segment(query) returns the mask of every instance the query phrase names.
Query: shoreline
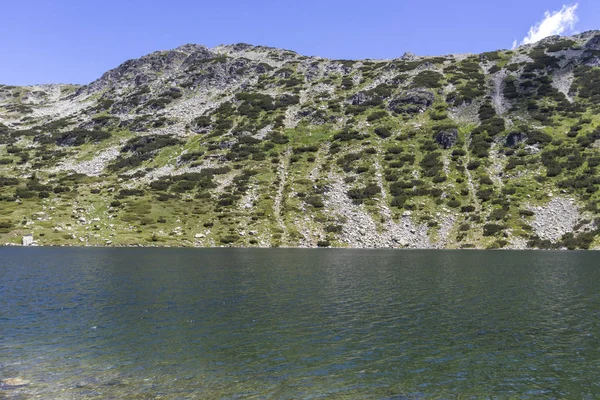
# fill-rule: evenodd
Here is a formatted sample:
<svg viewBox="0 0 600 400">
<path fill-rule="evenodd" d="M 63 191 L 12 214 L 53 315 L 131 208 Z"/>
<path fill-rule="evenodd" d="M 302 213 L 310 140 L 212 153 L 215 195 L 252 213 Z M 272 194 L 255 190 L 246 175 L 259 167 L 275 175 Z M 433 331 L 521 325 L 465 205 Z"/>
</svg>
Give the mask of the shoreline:
<svg viewBox="0 0 600 400">
<path fill-rule="evenodd" d="M 87 248 L 110 249 L 140 248 L 173 249 L 242 249 L 246 250 L 250 249 L 265 250 L 285 249 L 288 250 L 371 250 L 422 251 L 524 251 L 571 252 L 591 252 L 600 251 L 600 249 L 575 249 L 571 250 L 566 248 L 554 249 L 526 248 L 496 248 L 492 249 L 482 248 L 415 248 L 367 247 L 300 247 L 284 246 L 272 247 L 250 246 L 174 246 L 142 245 L 140 244 L 128 245 L 51 245 L 51 244 L 37 245 L 0 244 L 0 248 L 58 248 L 62 247 L 69 248 Z"/>
</svg>

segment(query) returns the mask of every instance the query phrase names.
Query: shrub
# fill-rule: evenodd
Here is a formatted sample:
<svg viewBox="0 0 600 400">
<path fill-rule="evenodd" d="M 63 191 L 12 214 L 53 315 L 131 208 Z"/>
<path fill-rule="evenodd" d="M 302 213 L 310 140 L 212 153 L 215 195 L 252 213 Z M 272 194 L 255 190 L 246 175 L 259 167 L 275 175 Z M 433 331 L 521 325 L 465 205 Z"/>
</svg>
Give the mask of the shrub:
<svg viewBox="0 0 600 400">
<path fill-rule="evenodd" d="M 320 197 L 316 196 L 312 195 L 314 196 L 309 196 L 304 199 L 304 202 L 310 205 L 315 208 L 323 208 L 324 206 L 323 200 Z"/>
<path fill-rule="evenodd" d="M 449 207 L 456 208 L 460 207 L 461 204 L 460 201 L 453 199 L 452 199 L 447 202 L 447 203 Z"/>
<path fill-rule="evenodd" d="M 15 196 L 23 199 L 31 198 L 35 196 L 35 192 L 29 190 L 25 188 L 17 188 L 15 194 Z"/>
<path fill-rule="evenodd" d="M 412 85 L 415 88 L 440 88 L 442 85 L 440 81 L 443 80 L 443 76 L 439 73 L 434 71 L 427 70 L 421 72 L 414 77 Z"/>
<path fill-rule="evenodd" d="M 121 189 L 116 197 L 116 198 L 121 199 L 128 197 L 135 196 L 143 196 L 144 194 L 144 190 L 138 189 Z"/>
<path fill-rule="evenodd" d="M 407 200 L 407 197 L 405 196 L 396 196 L 392 198 L 391 205 L 392 207 L 396 207 L 400 208 L 404 207 L 405 204 Z"/>
<path fill-rule="evenodd" d="M 493 194 L 493 189 L 489 188 L 483 188 L 485 189 L 481 189 L 476 192 L 477 197 L 483 202 L 489 201 L 491 198 Z"/>
<path fill-rule="evenodd" d="M 381 110 L 379 111 L 374 112 L 367 116 L 367 121 L 374 121 L 383 118 L 387 117 L 389 114 L 385 111 Z"/>
<path fill-rule="evenodd" d="M 328 225 L 324 228 L 325 232 L 329 233 L 333 233 L 338 234 L 342 232 L 343 228 L 343 226 L 341 225 L 336 225 L 330 224 L 332 225 Z"/>
<path fill-rule="evenodd" d="M 501 209 L 495 209 L 490 213 L 489 218 L 493 220 L 500 220 L 507 216 L 507 210 Z"/>
<path fill-rule="evenodd" d="M 358 204 L 362 203 L 365 199 L 370 198 L 377 194 L 381 193 L 381 189 L 376 183 L 370 183 L 365 186 L 366 187 L 350 189 L 347 193 L 348 197 L 352 199 L 354 203 Z"/>
<path fill-rule="evenodd" d="M 236 234 L 229 234 L 220 238 L 219 241 L 224 244 L 229 244 L 234 243 L 239 240 L 240 236 Z"/>
<path fill-rule="evenodd" d="M 8 233 L 14 226 L 11 220 L 0 220 L 0 233 Z"/>
<path fill-rule="evenodd" d="M 579 248 L 584 249 L 588 249 L 598 233 L 598 229 L 597 231 L 585 232 L 580 234 L 576 236 L 571 232 L 564 235 L 561 239 L 562 244 L 570 250 L 573 250 Z"/>
<path fill-rule="evenodd" d="M 386 127 L 376 127 L 374 131 L 379 137 L 384 138 L 390 137 L 392 133 L 390 129 Z"/>
<path fill-rule="evenodd" d="M 500 232 L 506 228 L 506 227 L 502 225 L 492 224 L 485 224 L 483 228 L 483 232 L 484 236 L 492 236 L 499 232 Z"/>
</svg>

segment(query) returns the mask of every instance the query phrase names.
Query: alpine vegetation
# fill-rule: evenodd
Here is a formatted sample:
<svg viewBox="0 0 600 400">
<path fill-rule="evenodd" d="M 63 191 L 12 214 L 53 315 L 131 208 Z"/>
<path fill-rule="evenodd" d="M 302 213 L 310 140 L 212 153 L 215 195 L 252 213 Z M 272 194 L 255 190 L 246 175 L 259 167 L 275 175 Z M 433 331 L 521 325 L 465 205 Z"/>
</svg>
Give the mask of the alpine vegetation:
<svg viewBox="0 0 600 400">
<path fill-rule="evenodd" d="M 190 44 L 127 61 L 86 86 L 56 84 L 20 87 L 0 85 L 0 244 L 187 246 L 429 248 L 551 248 L 588 249 L 600 247 L 600 32 L 592 31 L 569 37 L 554 36 L 510 50 L 490 51 L 486 53 L 424 57 L 408 54 L 393 60 L 335 60 L 303 56 L 290 51 L 241 43 L 210 48 Z"/>
</svg>

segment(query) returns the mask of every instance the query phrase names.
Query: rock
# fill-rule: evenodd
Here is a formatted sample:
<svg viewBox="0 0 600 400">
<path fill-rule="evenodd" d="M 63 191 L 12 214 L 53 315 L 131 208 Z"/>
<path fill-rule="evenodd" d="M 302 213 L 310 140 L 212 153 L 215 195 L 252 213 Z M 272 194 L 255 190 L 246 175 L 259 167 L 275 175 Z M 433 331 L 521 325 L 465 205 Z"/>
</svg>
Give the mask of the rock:
<svg viewBox="0 0 600 400">
<path fill-rule="evenodd" d="M 409 52 L 405 52 L 400 58 L 401 60 L 406 61 L 413 61 L 418 59 L 418 57 L 413 53 Z"/>
<path fill-rule="evenodd" d="M 205 236 L 205 235 L 201 233 L 198 233 L 193 236 L 197 239 L 206 237 Z"/>
<path fill-rule="evenodd" d="M 505 141 L 505 145 L 508 147 L 513 147 L 522 142 L 526 140 L 527 138 L 526 134 L 518 132 L 513 132 L 508 134 Z"/>
<path fill-rule="evenodd" d="M 22 238 L 22 245 L 25 246 L 32 246 L 34 243 L 33 233 L 28 235 L 24 235 Z"/>
<path fill-rule="evenodd" d="M 584 47 L 589 50 L 593 50 L 597 51 L 600 50 L 600 35 L 596 35 L 585 44 Z"/>
<path fill-rule="evenodd" d="M 435 98 L 434 93 L 425 89 L 413 89 L 402 95 L 393 99 L 389 103 L 389 109 L 397 113 L 404 114 L 414 114 L 423 112 L 432 105 Z"/>
<path fill-rule="evenodd" d="M 572 200 L 560 197 L 555 197 L 544 206 L 528 208 L 535 213 L 535 219 L 530 223 L 535 232 L 541 239 L 553 241 L 559 240 L 565 233 L 572 232 L 577 222 L 580 218 L 580 214 L 577 205 L 573 204 Z"/>
<path fill-rule="evenodd" d="M 29 385 L 30 382 L 26 380 L 19 378 L 6 378 L 8 379 L 1 380 L 0 383 L 0 387 L 17 387 Z"/>
<path fill-rule="evenodd" d="M 458 138 L 458 130 L 454 128 L 455 129 L 450 129 L 441 131 L 437 133 L 435 137 L 435 141 L 439 144 L 445 149 L 452 147 L 456 142 Z"/>
</svg>

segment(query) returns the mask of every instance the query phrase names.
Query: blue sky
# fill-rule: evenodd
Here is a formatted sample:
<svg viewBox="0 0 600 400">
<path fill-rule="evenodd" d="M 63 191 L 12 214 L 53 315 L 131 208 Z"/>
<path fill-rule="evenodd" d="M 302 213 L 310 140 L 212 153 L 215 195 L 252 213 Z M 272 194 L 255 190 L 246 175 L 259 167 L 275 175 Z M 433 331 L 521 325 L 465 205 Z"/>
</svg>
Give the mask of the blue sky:
<svg viewBox="0 0 600 400">
<path fill-rule="evenodd" d="M 163 1 L 143 0 L 109 0 L 97 1 L 75 0 L 2 0 L 0 4 L 2 19 L 0 26 L 0 83 L 18 85 L 41 83 L 88 83 L 122 62 L 158 50 L 173 48 L 186 43 L 197 43 L 209 46 L 241 42 L 285 48 L 307 55 L 316 55 L 335 59 L 394 58 L 408 51 L 421 55 L 441 55 L 451 53 L 473 53 L 511 47 L 514 41 L 521 44 L 533 27 L 533 38 L 562 29 L 564 34 L 600 28 L 600 0 L 582 0 L 570 2 L 549 0 L 508 0 L 498 1 L 476 0 L 372 0 L 368 1 L 348 0 L 279 0 L 229 1 L 177 0 Z M 536 30 L 536 25 L 547 17 L 547 22 Z"/>
</svg>

